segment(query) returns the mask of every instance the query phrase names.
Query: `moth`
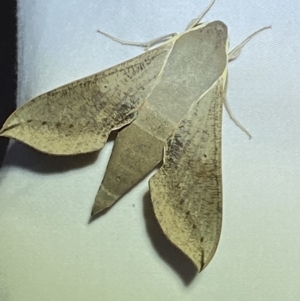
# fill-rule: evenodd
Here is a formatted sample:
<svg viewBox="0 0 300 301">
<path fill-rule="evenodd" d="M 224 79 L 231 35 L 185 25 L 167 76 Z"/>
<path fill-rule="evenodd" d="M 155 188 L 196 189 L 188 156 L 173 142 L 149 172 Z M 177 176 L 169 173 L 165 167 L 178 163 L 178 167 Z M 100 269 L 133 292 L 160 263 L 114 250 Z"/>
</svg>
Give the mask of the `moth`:
<svg viewBox="0 0 300 301">
<path fill-rule="evenodd" d="M 150 179 L 149 186 L 155 215 L 166 237 L 186 255 L 194 264 L 199 272 L 210 262 L 216 250 L 221 232 L 222 210 L 221 139 L 222 107 L 226 105 L 227 73 L 228 61 L 238 57 L 243 46 L 256 32 L 229 53 L 227 25 L 220 21 L 200 23 L 202 18 L 214 3 L 213 0 L 206 10 L 196 19 L 191 22 L 183 33 L 165 36 L 144 45 L 151 49 L 136 57 L 108 69 L 73 82 L 36 97 L 19 108 L 7 119 L 0 132 L 1 136 L 14 138 L 42 152 L 52 155 L 72 155 L 98 151 L 103 147 L 112 131 L 119 131 L 105 175 L 95 199 L 92 215 L 109 207 L 151 171 L 162 162 L 158 172 Z M 232 118 L 243 130 L 234 117 L 230 114 Z"/>
</svg>

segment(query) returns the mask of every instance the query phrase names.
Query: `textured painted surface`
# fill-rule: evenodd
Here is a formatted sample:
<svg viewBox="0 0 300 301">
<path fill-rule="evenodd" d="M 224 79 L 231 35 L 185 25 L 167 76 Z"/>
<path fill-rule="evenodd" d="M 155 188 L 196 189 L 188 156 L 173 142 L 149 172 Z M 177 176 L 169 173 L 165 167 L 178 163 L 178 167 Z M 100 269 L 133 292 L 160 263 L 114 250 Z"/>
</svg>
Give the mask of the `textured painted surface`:
<svg viewBox="0 0 300 301">
<path fill-rule="evenodd" d="M 234 113 L 254 138 L 250 141 L 231 121 L 223 109 L 222 138 L 223 216 L 221 240 L 212 262 L 197 277 L 194 268 L 167 240 L 156 223 L 150 198 L 144 196 L 148 189 L 148 177 L 132 189 L 106 214 L 101 215 L 92 224 L 88 222 L 93 199 L 103 176 L 112 145 L 111 140 L 98 155 L 75 156 L 63 158 L 44 155 L 13 141 L 0 174 L 0 250 L 1 282 L 0 300 L 23 301 L 81 301 L 116 300 L 213 301 L 252 300 L 298 301 L 300 295 L 299 276 L 300 223 L 299 180 L 300 176 L 299 101 L 300 31 L 300 1 L 229 1 L 219 0 L 204 21 L 223 20 L 228 27 L 232 48 L 256 29 L 269 24 L 274 28 L 258 36 L 243 52 L 239 60 L 229 65 L 228 100 Z M 192 0 L 187 2 L 182 0 L 148 1 L 82 1 L 48 1 L 18 1 L 26 9 L 18 13 L 21 18 L 19 25 L 18 106 L 45 92 L 72 81 L 100 71 L 142 53 L 142 49 L 120 45 L 95 33 L 99 28 L 118 37 L 135 41 L 143 41 L 174 31 L 179 31 L 206 6 L 207 1 Z M 78 166 L 77 161 L 87 162 L 90 156 L 97 160 Z"/>
</svg>

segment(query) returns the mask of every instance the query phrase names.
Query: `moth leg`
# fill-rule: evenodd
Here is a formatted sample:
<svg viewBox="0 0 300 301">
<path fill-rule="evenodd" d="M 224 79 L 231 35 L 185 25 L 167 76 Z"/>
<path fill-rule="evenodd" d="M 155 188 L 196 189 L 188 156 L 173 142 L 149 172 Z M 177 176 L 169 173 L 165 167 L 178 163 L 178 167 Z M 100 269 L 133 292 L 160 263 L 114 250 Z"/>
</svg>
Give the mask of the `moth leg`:
<svg viewBox="0 0 300 301">
<path fill-rule="evenodd" d="M 200 24 L 200 22 L 203 18 L 213 5 L 214 4 L 216 0 L 212 0 L 211 2 L 205 10 L 196 18 L 191 20 L 188 25 L 187 24 L 186 30 L 188 30 Z"/>
<path fill-rule="evenodd" d="M 245 128 L 236 118 L 233 114 L 230 108 L 228 101 L 226 97 L 224 97 L 224 106 L 230 118 L 236 125 L 237 126 L 249 137 L 250 140 L 252 137 L 251 135 Z"/>
<path fill-rule="evenodd" d="M 249 36 L 232 50 L 228 55 L 228 60 L 229 62 L 234 60 L 239 57 L 239 56 L 241 53 L 243 47 L 256 35 L 264 30 L 269 29 L 272 27 L 270 26 L 266 26 L 256 31 Z M 228 101 L 226 97 L 224 97 L 224 105 L 227 112 L 232 121 L 251 139 L 252 137 L 250 134 L 235 117 L 232 112 L 229 105 Z"/>
<path fill-rule="evenodd" d="M 230 52 L 228 56 L 228 61 L 231 61 L 236 59 L 241 53 L 243 47 L 255 36 L 259 33 L 267 29 L 269 29 L 272 27 L 270 26 L 266 26 L 256 31 L 249 36 L 242 42 L 238 45 L 231 51 Z"/>
<path fill-rule="evenodd" d="M 223 103 L 226 110 L 230 118 L 236 125 L 237 126 L 251 139 L 252 137 L 248 131 L 245 128 L 236 118 L 232 112 L 229 105 L 226 95 L 226 93 L 224 93 L 223 98 Z M 227 91 L 227 81 L 226 79 L 225 88 L 224 90 Z"/>
<path fill-rule="evenodd" d="M 97 32 L 123 45 L 135 46 L 140 47 L 144 47 L 145 52 L 146 51 L 153 46 L 161 43 L 171 38 L 177 34 L 175 33 L 167 34 L 157 38 L 155 38 L 147 42 L 134 42 L 120 39 L 106 33 L 102 31 L 98 30 L 97 31 Z"/>
</svg>

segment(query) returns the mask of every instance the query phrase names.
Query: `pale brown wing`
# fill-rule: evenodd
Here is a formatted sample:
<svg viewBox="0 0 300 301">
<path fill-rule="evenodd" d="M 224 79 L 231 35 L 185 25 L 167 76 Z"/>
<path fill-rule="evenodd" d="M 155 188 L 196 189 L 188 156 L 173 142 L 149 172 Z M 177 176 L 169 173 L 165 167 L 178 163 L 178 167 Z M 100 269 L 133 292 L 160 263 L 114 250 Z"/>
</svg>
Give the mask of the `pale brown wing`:
<svg viewBox="0 0 300 301">
<path fill-rule="evenodd" d="M 223 95 L 224 89 L 222 76 L 199 100 L 195 101 L 184 118 L 179 123 L 172 136 L 168 139 L 165 148 L 163 165 L 157 173 L 151 178 L 149 183 L 152 200 L 156 217 L 163 231 L 170 241 L 189 257 L 200 271 L 208 264 L 215 252 L 219 239 L 221 229 L 222 207 L 221 149 L 221 130 Z"/>
<path fill-rule="evenodd" d="M 91 152 L 103 148 L 111 131 L 132 122 L 136 116 L 138 108 L 150 93 L 159 79 L 159 75 L 169 51 L 172 47 L 171 42 L 149 51 L 137 57 L 101 72 L 73 82 L 36 97 L 18 109 L 8 118 L 0 132 L 1 136 L 14 138 L 38 150 L 49 154 L 66 155 Z"/>
</svg>

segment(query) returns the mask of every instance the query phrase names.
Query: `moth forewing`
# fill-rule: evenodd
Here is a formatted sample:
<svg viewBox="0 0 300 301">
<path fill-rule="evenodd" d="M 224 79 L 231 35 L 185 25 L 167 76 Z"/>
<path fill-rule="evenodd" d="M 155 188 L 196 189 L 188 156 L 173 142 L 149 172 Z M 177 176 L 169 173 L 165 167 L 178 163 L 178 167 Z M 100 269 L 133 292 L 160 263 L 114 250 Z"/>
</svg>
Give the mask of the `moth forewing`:
<svg viewBox="0 0 300 301">
<path fill-rule="evenodd" d="M 92 152 L 100 149 L 104 146 L 111 131 L 132 122 L 137 115 L 137 109 L 146 99 L 159 79 L 159 75 L 168 54 L 173 44 L 165 44 L 139 56 L 103 71 L 70 83 L 43 94 L 26 103 L 15 111 L 6 121 L 0 131 L 0 135 L 16 139 L 42 152 L 55 155 L 69 155 Z"/>
<path fill-rule="evenodd" d="M 194 102 L 187 113 L 179 123 L 174 131 L 167 141 L 164 152 L 163 164 L 159 171 L 151 178 L 149 182 L 151 197 L 156 217 L 163 231 L 170 241 L 192 260 L 199 272 L 209 263 L 213 256 L 217 247 L 221 231 L 222 211 L 222 188 L 221 165 L 221 131 L 223 98 L 226 76 L 226 71 L 198 100 Z"/>
</svg>

